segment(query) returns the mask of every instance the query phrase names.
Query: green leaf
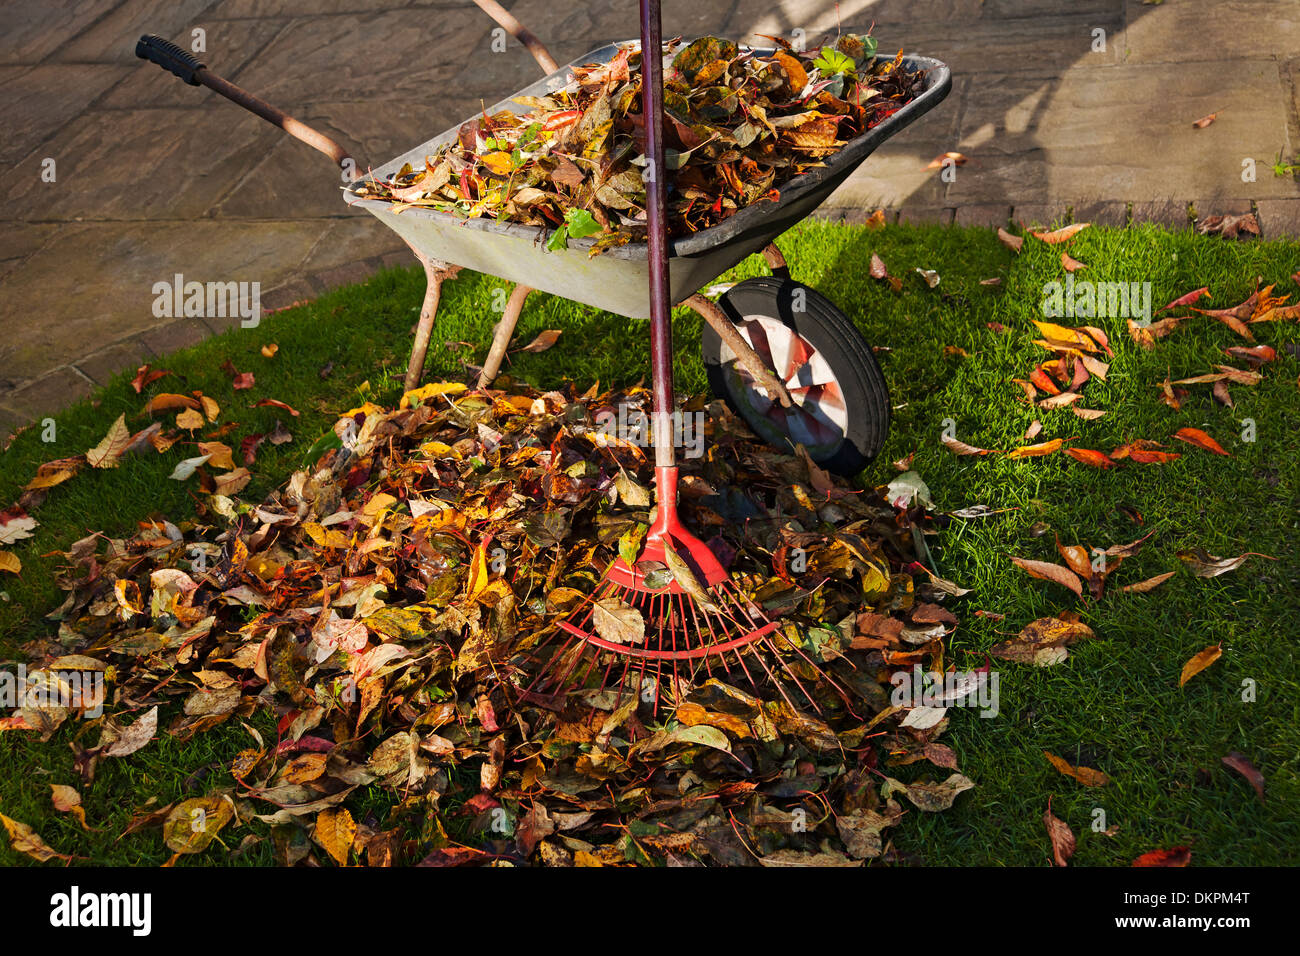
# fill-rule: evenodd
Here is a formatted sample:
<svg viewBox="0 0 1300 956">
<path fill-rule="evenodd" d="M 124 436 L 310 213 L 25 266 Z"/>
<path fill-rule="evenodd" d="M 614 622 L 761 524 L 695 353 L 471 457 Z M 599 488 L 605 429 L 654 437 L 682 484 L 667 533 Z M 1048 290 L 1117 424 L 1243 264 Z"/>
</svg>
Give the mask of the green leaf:
<svg viewBox="0 0 1300 956">
<path fill-rule="evenodd" d="M 597 220 L 587 211 L 583 209 L 570 209 L 565 213 L 568 235 L 574 239 L 583 238 L 600 232 L 604 230 Z"/>
<path fill-rule="evenodd" d="M 567 248 L 568 244 L 569 228 L 567 224 L 555 230 L 547 241 L 545 248 L 549 251 L 559 251 Z"/>
<path fill-rule="evenodd" d="M 831 47 L 823 47 L 818 57 L 813 64 L 824 76 L 853 73 L 855 67 L 853 59 Z"/>
</svg>

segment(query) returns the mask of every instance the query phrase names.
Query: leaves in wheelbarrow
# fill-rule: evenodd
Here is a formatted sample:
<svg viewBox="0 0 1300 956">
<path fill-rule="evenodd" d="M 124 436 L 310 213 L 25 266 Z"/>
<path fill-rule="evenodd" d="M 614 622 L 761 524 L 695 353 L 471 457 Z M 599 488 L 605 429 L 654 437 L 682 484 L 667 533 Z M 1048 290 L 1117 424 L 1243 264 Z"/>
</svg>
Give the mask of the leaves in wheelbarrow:
<svg viewBox="0 0 1300 956">
<path fill-rule="evenodd" d="M 749 205 L 779 199 L 781 188 L 794 177 L 824 165 L 825 159 L 894 113 L 924 90 L 925 72 L 909 69 L 900 57 L 875 59 L 876 39 L 844 33 L 833 46 L 805 54 L 776 36 L 774 53 L 743 52 L 731 41 L 705 36 L 680 49 L 668 46 L 673 59 L 664 76 L 665 170 L 669 188 L 666 224 L 670 236 L 688 235 L 720 223 Z M 645 237 L 646 180 L 655 175 L 646 156 L 640 85 L 640 52 L 629 44 L 609 62 L 574 68 L 566 86 L 543 97 L 517 96 L 524 112 L 483 113 L 460 126 L 457 136 L 417 166 L 408 164 L 387 180 L 368 180 L 358 187 L 361 195 L 394 203 L 394 212 L 418 205 L 469 218 L 484 217 L 550 229 L 546 247 L 557 252 L 574 240 L 596 235 L 590 254 Z"/>
<path fill-rule="evenodd" d="M 619 555 L 663 587 L 674 581 L 697 610 L 713 598 L 678 547 L 657 567 L 641 560 L 655 467 L 635 442 L 593 443 L 602 410 L 649 408 L 648 391 L 475 391 L 444 385 L 407 393 L 397 409 L 368 404 L 336 423 L 353 441 L 320 444 L 282 486 L 256 501 L 196 490 L 197 510 L 121 540 L 92 535 L 65 552 L 63 631 L 26 649 L 70 667 L 113 670 L 113 696 L 90 734 L 73 739 L 74 765 L 87 785 L 105 760 L 128 760 L 157 736 L 184 742 L 219 727 L 250 737 L 200 795 L 173 806 L 138 807 L 136 829 L 162 824 L 161 849 L 213 859 L 268 841 L 273 859 L 285 865 L 482 864 L 497 860 L 546 865 L 688 862 L 735 865 L 777 861 L 897 859 L 888 834 L 907 823 L 902 805 L 941 811 L 971 785 L 939 737 L 965 714 L 955 708 L 925 727 L 890 704 L 890 674 L 938 652 L 960 619 L 951 604 L 966 591 L 926 571 L 917 548 L 932 531 L 928 489 L 914 471 L 873 492 L 853 489 L 807 460 L 767 450 L 721 402 L 707 406 L 703 428 L 711 455 L 682 462 L 682 519 L 727 562 L 740 608 L 765 608 L 780 623 L 761 662 L 792 676 L 778 685 L 748 656 L 751 675 L 718 657 L 657 672 L 593 651 L 558 626 L 572 614 L 610 643 L 644 649 L 663 615 L 597 590 L 602 571 Z M 887 779 L 876 770 L 902 742 L 950 775 L 936 783 L 899 765 Z M 612 679 L 560 687 L 530 685 L 544 673 L 593 674 L 612 667 Z M 239 458 L 232 445 L 211 438 L 200 447 L 211 468 Z M 810 534 L 796 517 L 827 498 L 834 502 Z M 34 711 L 10 732 L 40 733 L 46 717 Z M 739 637 L 745 625 L 713 616 L 724 637 Z M 254 718 L 271 719 L 275 737 L 266 737 Z"/>
</svg>

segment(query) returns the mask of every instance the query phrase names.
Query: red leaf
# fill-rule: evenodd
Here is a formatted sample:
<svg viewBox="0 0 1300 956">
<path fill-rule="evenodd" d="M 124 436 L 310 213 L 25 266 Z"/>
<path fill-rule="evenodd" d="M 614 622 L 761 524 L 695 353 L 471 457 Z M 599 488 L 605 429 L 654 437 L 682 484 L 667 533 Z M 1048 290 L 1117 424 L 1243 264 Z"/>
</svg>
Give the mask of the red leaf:
<svg viewBox="0 0 1300 956">
<path fill-rule="evenodd" d="M 1201 298 L 1209 295 L 1209 291 L 1208 287 L 1201 287 L 1178 298 L 1170 302 L 1157 311 L 1157 314 L 1170 309 L 1185 306 L 1197 301 Z"/>
<path fill-rule="evenodd" d="M 1191 853 L 1190 846 L 1179 846 L 1169 849 L 1152 851 L 1142 855 L 1133 861 L 1132 866 L 1137 867 L 1185 867 L 1189 865 Z"/>
<path fill-rule="evenodd" d="M 281 401 L 273 399 L 261 399 L 249 407 L 276 407 L 281 408 L 289 412 L 293 417 L 299 417 L 299 412 L 287 404 Z"/>
<path fill-rule="evenodd" d="M 1117 463 L 1103 452 L 1095 450 L 1072 447 L 1065 450 L 1068 455 L 1083 464 L 1104 469 L 1108 468 L 1117 467 Z"/>
<path fill-rule="evenodd" d="M 1199 429 L 1189 427 L 1185 427 L 1178 430 L 1173 437 L 1222 456 L 1231 456 L 1218 443 L 1205 432 Z"/>
</svg>

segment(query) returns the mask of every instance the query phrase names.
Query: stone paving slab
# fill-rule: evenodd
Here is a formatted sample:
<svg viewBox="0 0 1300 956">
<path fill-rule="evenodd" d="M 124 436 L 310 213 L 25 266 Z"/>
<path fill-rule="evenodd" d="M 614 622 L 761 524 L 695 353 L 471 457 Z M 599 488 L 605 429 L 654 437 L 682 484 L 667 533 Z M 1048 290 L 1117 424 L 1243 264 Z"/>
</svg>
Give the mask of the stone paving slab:
<svg viewBox="0 0 1300 956">
<path fill-rule="evenodd" d="M 5 136 L 0 142 L 0 164 L 11 166 L 33 151 L 33 144 L 45 142 L 115 85 L 127 77 L 125 67 L 108 64 L 50 64 L 35 66 L 0 66 L 0 101 L 3 105 Z"/>
<path fill-rule="evenodd" d="M 189 281 L 257 281 L 269 289 L 291 277 L 319 240 L 322 226 L 316 222 L 220 223 L 204 220 L 193 222 L 86 223 L 68 225 L 20 268 L 5 278 L 0 303 L 0 326 L 7 333 L 0 341 L 0 386 L 15 386 L 117 341 L 165 324 L 169 319 L 153 315 L 154 283 L 171 281 L 178 272 Z M 58 290 L 58 302 L 50 303 L 50 289 Z"/>
<path fill-rule="evenodd" d="M 0 190 L 0 220 L 47 219 L 194 220 L 206 215 L 214 202 L 243 177 L 283 134 L 252 114 L 233 108 L 225 109 L 165 109 L 89 111 L 15 166 L 12 175 Z M 59 172 L 55 184 L 40 180 L 40 158 L 47 155 L 56 158 Z"/>
<path fill-rule="evenodd" d="M 1125 40 L 1127 63 L 1182 63 L 1197 67 L 1207 67 L 1227 87 L 1236 77 L 1216 68 L 1221 62 L 1258 58 L 1263 51 L 1300 51 L 1300 3 L 1269 0 L 1168 0 L 1154 13 L 1139 0 L 1126 0 L 1126 12 L 1129 22 Z M 1171 42 L 1171 38 L 1186 38 L 1186 42 Z"/>
<path fill-rule="evenodd" d="M 209 66 L 337 139 L 362 161 L 380 164 L 538 77 L 532 56 L 513 40 L 496 53 L 491 20 L 463 0 L 45 0 L 6 4 L 0 42 L 0 158 L 8 167 L 0 205 L 0 426 L 56 408 L 143 357 L 191 344 L 234 320 L 154 317 L 151 285 L 178 272 L 200 281 L 258 280 L 266 308 L 288 305 L 380 267 L 413 261 L 402 241 L 372 218 L 343 206 L 336 174 L 322 157 L 205 89 L 187 86 L 133 56 L 137 35 L 153 31 L 189 46 L 194 28 L 203 28 Z M 665 32 L 753 40 L 755 33 L 800 34 L 809 45 L 840 28 L 863 29 L 875 20 L 883 50 L 902 48 L 943 58 L 954 70 L 954 91 L 943 105 L 888 142 L 826 203 L 827 217 L 855 223 L 882 207 L 889 222 L 932 221 L 966 225 L 1084 221 L 1123 227 L 1130 218 L 1189 227 L 1188 204 L 1201 216 L 1255 208 L 1266 236 L 1300 235 L 1300 184 L 1269 169 L 1279 150 L 1290 160 L 1300 149 L 1300 3 L 1295 0 L 1071 0 L 664 0 Z M 636 4 L 557 3 L 553 0 L 503 0 L 565 62 L 609 41 L 636 37 Z M 970 157 L 950 184 L 925 166 L 950 148 Z M 57 160 L 57 182 L 40 182 L 40 160 Z M 1197 131 L 1191 121 L 1217 109 L 1217 122 Z M 1242 162 L 1256 160 L 1255 182 L 1241 181 Z M 1105 32 L 1105 52 L 1091 52 L 1097 29 Z"/>
<path fill-rule="evenodd" d="M 1069 199 L 1138 201 L 1168 191 L 1172 179 L 1185 197 L 1278 198 L 1296 196 L 1296 183 L 1274 177 L 1266 168 L 1286 131 L 1287 111 L 1276 63 L 1259 59 L 1236 64 L 1232 89 L 1224 89 L 1221 77 L 1210 71 L 1192 71 L 1181 65 L 1130 65 L 1072 71 L 1064 77 L 1037 75 L 987 75 L 973 85 L 965 101 L 958 149 L 982 163 L 979 176 L 961 169 L 948 197 L 958 203 L 986 201 L 1036 189 Z M 1242 159 L 1253 156 L 1260 168 L 1254 183 L 1242 183 Z M 1193 128 L 1193 121 L 1221 107 L 1218 120 L 1205 129 Z M 1144 90 L 1142 98 L 1131 96 L 1134 89 Z"/>
<path fill-rule="evenodd" d="M 280 34 L 289 21 L 285 18 L 218 20 L 206 14 L 195 22 L 206 31 L 206 52 L 194 54 L 211 70 L 238 84 L 243 68 Z M 167 107 L 190 108 L 202 103 L 215 103 L 219 96 L 205 88 L 191 86 L 181 82 L 171 74 L 134 58 L 127 67 L 129 74 L 103 96 L 96 106 L 101 109 L 139 109 L 149 107 Z M 232 104 L 229 109 L 239 109 Z"/>
</svg>

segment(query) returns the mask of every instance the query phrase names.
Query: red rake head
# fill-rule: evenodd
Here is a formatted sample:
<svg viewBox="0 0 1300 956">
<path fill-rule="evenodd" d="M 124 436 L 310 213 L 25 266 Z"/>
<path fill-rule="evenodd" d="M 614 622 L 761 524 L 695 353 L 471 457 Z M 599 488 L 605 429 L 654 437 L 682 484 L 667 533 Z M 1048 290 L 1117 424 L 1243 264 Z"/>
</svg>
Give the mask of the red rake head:
<svg viewBox="0 0 1300 956">
<path fill-rule="evenodd" d="M 574 690 L 628 686 L 628 677 L 633 678 L 633 690 L 658 709 L 661 683 L 666 679 L 671 700 L 679 702 L 701 677 L 748 684 L 752 687 L 774 686 L 791 706 L 795 706 L 777 673 L 782 671 L 815 709 L 821 710 L 784 655 L 794 652 L 806 679 L 824 680 L 848 701 L 843 692 L 808 656 L 780 636 L 777 624 L 730 583 L 727 572 L 709 547 L 682 526 L 676 510 L 676 467 L 657 468 L 658 512 L 635 568 L 620 559 L 613 562 L 593 594 L 558 625 L 558 633 L 535 647 L 534 656 L 558 636 L 562 641 L 546 660 L 526 694 L 559 697 Z M 649 562 L 666 565 L 675 572 L 668 584 L 653 586 L 642 568 Z M 643 625 L 640 640 L 622 634 L 617 620 L 633 620 L 633 634 Z"/>
</svg>

